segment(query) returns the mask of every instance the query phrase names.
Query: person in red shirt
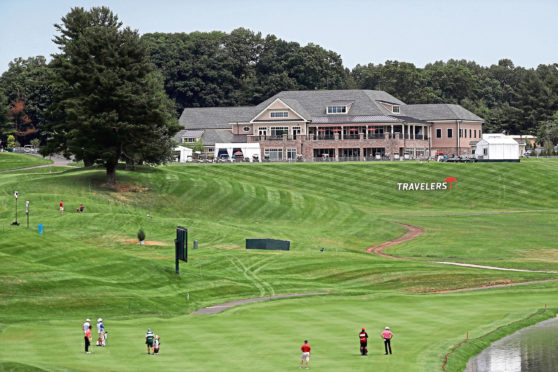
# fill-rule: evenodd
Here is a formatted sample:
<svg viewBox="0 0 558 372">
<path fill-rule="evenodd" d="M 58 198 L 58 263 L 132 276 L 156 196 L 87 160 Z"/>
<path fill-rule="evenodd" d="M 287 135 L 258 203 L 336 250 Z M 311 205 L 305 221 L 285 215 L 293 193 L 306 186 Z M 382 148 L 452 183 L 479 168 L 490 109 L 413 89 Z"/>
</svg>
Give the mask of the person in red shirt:
<svg viewBox="0 0 558 372">
<path fill-rule="evenodd" d="M 368 355 L 367 354 L 367 340 L 368 336 L 363 327 L 360 333 L 359 332 L 360 347 L 360 351 L 362 356 Z"/>
<path fill-rule="evenodd" d="M 59 204 L 59 208 L 60 214 L 63 214 L 64 210 L 63 201 L 62 199 Z"/>
<path fill-rule="evenodd" d="M 89 349 L 91 338 L 91 327 L 90 327 L 85 331 L 84 335 L 85 347 L 85 353 L 90 354 Z"/>
<path fill-rule="evenodd" d="M 302 368 L 303 366 L 304 361 L 306 361 L 306 369 L 309 369 L 309 363 L 311 347 L 310 346 L 308 343 L 308 340 L 305 340 L 303 345 L 301 346 L 302 356 L 300 366 L 299 368 Z"/>
<path fill-rule="evenodd" d="M 389 354 L 392 354 L 391 346 L 390 342 L 394 335 L 390 330 L 390 328 L 386 326 L 384 331 L 381 334 L 381 336 L 384 340 L 385 351 L 385 355 L 388 355 L 388 351 L 389 349 Z"/>
</svg>

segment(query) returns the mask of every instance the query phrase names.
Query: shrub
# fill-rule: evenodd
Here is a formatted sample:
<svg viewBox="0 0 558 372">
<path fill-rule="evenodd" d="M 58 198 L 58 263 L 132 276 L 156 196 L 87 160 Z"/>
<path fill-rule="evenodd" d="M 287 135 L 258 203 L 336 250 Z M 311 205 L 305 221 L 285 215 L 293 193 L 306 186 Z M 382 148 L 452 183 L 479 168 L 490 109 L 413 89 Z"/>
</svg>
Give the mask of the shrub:
<svg viewBox="0 0 558 372">
<path fill-rule="evenodd" d="M 144 241 L 146 237 L 145 232 L 140 228 L 137 234 L 138 240 L 140 241 Z"/>
</svg>

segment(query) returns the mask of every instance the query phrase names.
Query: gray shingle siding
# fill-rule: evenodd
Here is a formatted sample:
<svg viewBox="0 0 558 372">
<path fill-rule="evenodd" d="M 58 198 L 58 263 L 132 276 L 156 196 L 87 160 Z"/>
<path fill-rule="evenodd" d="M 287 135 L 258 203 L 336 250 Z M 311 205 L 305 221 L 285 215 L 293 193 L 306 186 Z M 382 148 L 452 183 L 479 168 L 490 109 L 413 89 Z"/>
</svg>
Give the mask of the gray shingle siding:
<svg viewBox="0 0 558 372">
<path fill-rule="evenodd" d="M 400 109 L 402 114 L 427 121 L 448 120 L 467 120 L 484 122 L 484 120 L 466 109 L 456 104 L 417 104 L 415 105 L 402 105 Z"/>
<path fill-rule="evenodd" d="M 202 138 L 205 144 L 232 141 L 231 123 L 242 122 L 249 122 L 278 98 L 308 121 L 314 121 L 318 123 L 333 122 L 343 123 L 360 122 L 366 117 L 372 118 L 391 117 L 387 122 L 402 121 L 419 123 L 428 121 L 447 120 L 467 120 L 484 122 L 484 120 L 461 106 L 454 104 L 426 104 L 408 105 L 384 91 L 368 90 L 314 90 L 310 91 L 283 91 L 255 106 L 249 107 L 185 108 L 178 123 L 188 130 L 228 130 L 229 134 L 204 133 Z M 326 110 L 329 105 L 350 105 L 349 113 L 344 114 L 327 115 Z M 395 115 L 379 102 L 400 105 L 400 115 Z"/>
</svg>

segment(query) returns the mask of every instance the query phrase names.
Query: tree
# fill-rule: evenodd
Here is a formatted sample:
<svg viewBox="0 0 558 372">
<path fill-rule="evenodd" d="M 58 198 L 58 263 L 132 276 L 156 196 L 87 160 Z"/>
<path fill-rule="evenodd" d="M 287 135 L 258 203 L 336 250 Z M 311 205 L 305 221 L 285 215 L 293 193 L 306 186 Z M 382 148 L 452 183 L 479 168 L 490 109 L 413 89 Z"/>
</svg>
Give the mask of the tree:
<svg viewBox="0 0 558 372">
<path fill-rule="evenodd" d="M 16 123 L 11 122 L 20 128 L 13 128 L 15 134 L 19 141 L 26 143 L 31 139 L 38 137 L 43 138 L 45 134 L 44 131 L 44 126 L 46 122 L 45 113 L 52 102 L 55 87 L 53 83 L 53 72 L 43 56 L 38 56 L 25 59 L 21 58 L 17 58 L 10 62 L 8 69 L 0 77 L 0 86 L 8 100 L 17 111 L 17 105 L 24 105 L 24 114 L 26 117 L 26 123 L 21 122 L 22 116 L 16 119 Z M 25 127 L 22 131 L 21 125 Z"/>
<path fill-rule="evenodd" d="M 161 80 L 150 61 L 147 47 L 136 31 L 123 27 L 117 16 L 105 7 L 96 7 L 87 11 L 76 6 L 55 27 L 60 34 L 53 38 L 61 53 L 53 56 L 52 67 L 56 75 L 59 90 L 50 109 L 48 128 L 50 136 L 40 153 L 47 154 L 62 152 L 66 157 L 75 156 L 77 161 L 83 160 L 85 165 L 100 164 L 106 168 L 107 184 L 115 184 L 116 168 L 119 161 L 159 164 L 170 159 L 172 144 L 170 138 L 179 128 L 172 112 L 172 104 L 164 93 Z"/>
<path fill-rule="evenodd" d="M 13 127 L 9 120 L 9 116 L 8 112 L 9 112 L 7 100 L 2 91 L 0 89 L 0 148 L 2 144 L 6 144 L 7 136 L 13 132 Z"/>
</svg>

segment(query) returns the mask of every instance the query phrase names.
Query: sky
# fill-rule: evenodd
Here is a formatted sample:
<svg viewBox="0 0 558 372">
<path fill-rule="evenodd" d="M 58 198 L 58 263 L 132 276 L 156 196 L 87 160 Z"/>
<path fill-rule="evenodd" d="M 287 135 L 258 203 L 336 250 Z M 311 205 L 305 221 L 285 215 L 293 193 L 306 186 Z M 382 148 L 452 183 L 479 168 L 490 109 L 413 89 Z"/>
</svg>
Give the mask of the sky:
<svg viewBox="0 0 558 372">
<path fill-rule="evenodd" d="M 318 0 L 151 0 L 0 0 L 0 73 L 7 70 L 9 62 L 18 57 L 44 56 L 48 58 L 58 50 L 52 40 L 56 33 L 54 26 L 73 7 L 109 6 L 125 25 L 138 30 L 141 34 L 155 32 L 207 32 L 216 30 L 228 32 L 240 26 L 265 35 L 271 34 L 288 41 L 295 41 L 303 45 L 313 43 L 339 54 L 345 66 L 351 68 L 358 64 L 365 65 L 369 63 L 380 64 L 390 60 L 410 62 L 421 68 L 428 63 L 452 58 L 472 60 L 483 66 L 489 66 L 504 58 L 511 59 L 516 66 L 535 68 L 540 64 L 558 63 L 558 1 L 552 0 L 415 0 Z"/>
</svg>

